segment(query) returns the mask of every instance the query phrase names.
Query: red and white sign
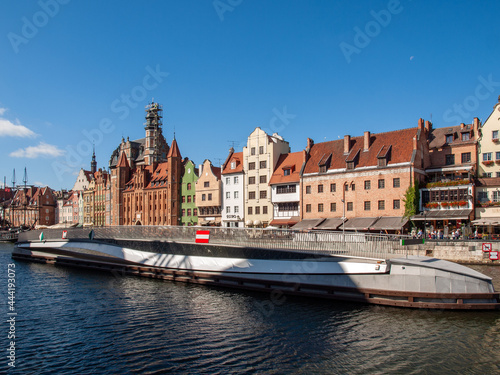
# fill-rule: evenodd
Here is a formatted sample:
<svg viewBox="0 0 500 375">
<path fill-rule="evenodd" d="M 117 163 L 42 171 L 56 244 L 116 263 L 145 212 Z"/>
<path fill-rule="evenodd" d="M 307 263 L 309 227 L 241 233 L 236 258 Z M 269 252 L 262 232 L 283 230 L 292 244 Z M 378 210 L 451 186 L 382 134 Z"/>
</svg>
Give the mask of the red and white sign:
<svg viewBox="0 0 500 375">
<path fill-rule="evenodd" d="M 492 248 L 492 244 L 490 243 L 483 243 L 482 246 L 482 251 L 485 252 L 491 252 Z"/>
<path fill-rule="evenodd" d="M 489 259 L 492 260 L 499 260 L 499 251 L 490 251 L 489 254 Z"/>
<path fill-rule="evenodd" d="M 198 243 L 209 243 L 209 239 L 210 231 L 208 230 L 199 230 L 197 231 L 196 232 L 196 238 L 195 242 Z"/>
<path fill-rule="evenodd" d="M 62 235 L 62 239 L 67 239 L 67 231 L 65 230 L 63 230 Z"/>
</svg>

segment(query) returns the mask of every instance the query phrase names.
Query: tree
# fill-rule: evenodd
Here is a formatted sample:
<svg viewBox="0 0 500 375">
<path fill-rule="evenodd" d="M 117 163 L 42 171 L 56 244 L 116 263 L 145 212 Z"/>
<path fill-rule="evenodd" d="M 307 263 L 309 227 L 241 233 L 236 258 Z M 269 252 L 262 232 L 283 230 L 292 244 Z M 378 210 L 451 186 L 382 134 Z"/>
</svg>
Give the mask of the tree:
<svg viewBox="0 0 500 375">
<path fill-rule="evenodd" d="M 419 181 L 417 180 L 413 186 L 409 186 L 405 193 L 403 200 L 405 204 L 405 211 L 403 216 L 407 218 L 411 221 L 411 217 L 415 215 L 419 212 L 419 202 L 420 198 L 419 187 Z"/>
</svg>

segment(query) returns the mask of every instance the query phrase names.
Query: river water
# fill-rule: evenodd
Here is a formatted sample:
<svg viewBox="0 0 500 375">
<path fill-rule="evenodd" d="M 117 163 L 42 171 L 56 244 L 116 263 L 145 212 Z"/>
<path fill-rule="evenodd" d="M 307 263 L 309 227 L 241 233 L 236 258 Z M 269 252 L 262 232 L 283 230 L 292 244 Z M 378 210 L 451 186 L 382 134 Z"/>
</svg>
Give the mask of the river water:
<svg viewBox="0 0 500 375">
<path fill-rule="evenodd" d="M 2 324 L 0 328 L 2 351 L 0 373 L 27 374 L 238 374 L 389 374 L 500 374 L 500 312 L 463 312 L 425 311 L 290 297 L 277 301 L 264 293 L 250 293 L 179 283 L 16 261 L 11 259 L 12 244 L 0 243 L 0 289 Z M 15 323 L 9 322 L 8 277 L 9 264 L 15 264 Z M 474 266 L 475 269 L 494 277 L 496 289 L 500 289 L 500 266 Z M 9 367 L 9 340 L 7 336 L 15 333 L 15 368 Z"/>
</svg>

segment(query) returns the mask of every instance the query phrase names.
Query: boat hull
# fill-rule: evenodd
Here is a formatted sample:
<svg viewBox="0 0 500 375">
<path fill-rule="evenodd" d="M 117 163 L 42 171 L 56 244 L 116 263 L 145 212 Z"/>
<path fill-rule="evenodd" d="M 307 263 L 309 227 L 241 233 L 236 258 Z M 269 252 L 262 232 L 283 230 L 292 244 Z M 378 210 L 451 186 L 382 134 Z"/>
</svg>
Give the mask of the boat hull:
<svg viewBox="0 0 500 375">
<path fill-rule="evenodd" d="M 110 271 L 122 275 L 136 275 L 175 281 L 267 292 L 273 295 L 292 295 L 352 301 L 402 307 L 463 310 L 487 310 L 500 308 L 500 295 L 494 291 L 490 278 L 468 268 L 453 263 L 426 257 L 406 257 L 387 260 L 382 259 L 300 252 L 285 250 L 271 250 L 240 246 L 184 243 L 164 240 L 140 241 L 115 239 L 111 240 L 98 240 L 68 239 L 70 240 L 32 241 L 18 242 L 12 256 L 16 259 Z"/>
</svg>

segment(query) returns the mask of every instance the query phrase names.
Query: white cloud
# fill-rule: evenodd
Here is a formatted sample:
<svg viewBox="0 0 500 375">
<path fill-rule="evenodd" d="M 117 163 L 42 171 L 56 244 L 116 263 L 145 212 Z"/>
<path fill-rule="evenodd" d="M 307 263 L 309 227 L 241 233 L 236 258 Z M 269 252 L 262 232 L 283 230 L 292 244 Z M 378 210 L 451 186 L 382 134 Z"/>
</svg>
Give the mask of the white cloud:
<svg viewBox="0 0 500 375">
<path fill-rule="evenodd" d="M 0 137 L 4 136 L 23 137 L 36 137 L 36 133 L 24 126 L 20 124 L 15 124 L 8 120 L 0 117 Z M 0 116 L 6 110 L 2 108 L 0 110 Z"/>
<path fill-rule="evenodd" d="M 24 149 L 19 149 L 10 153 L 9 156 L 13 157 L 22 158 L 28 158 L 33 159 L 41 156 L 44 157 L 56 157 L 60 156 L 64 154 L 64 150 L 57 148 L 57 146 L 52 145 L 42 142 L 40 142 L 38 146 L 30 146 Z"/>
<path fill-rule="evenodd" d="M 0 108 L 0 116 L 4 114 L 7 110 L 7 108 Z"/>
</svg>

